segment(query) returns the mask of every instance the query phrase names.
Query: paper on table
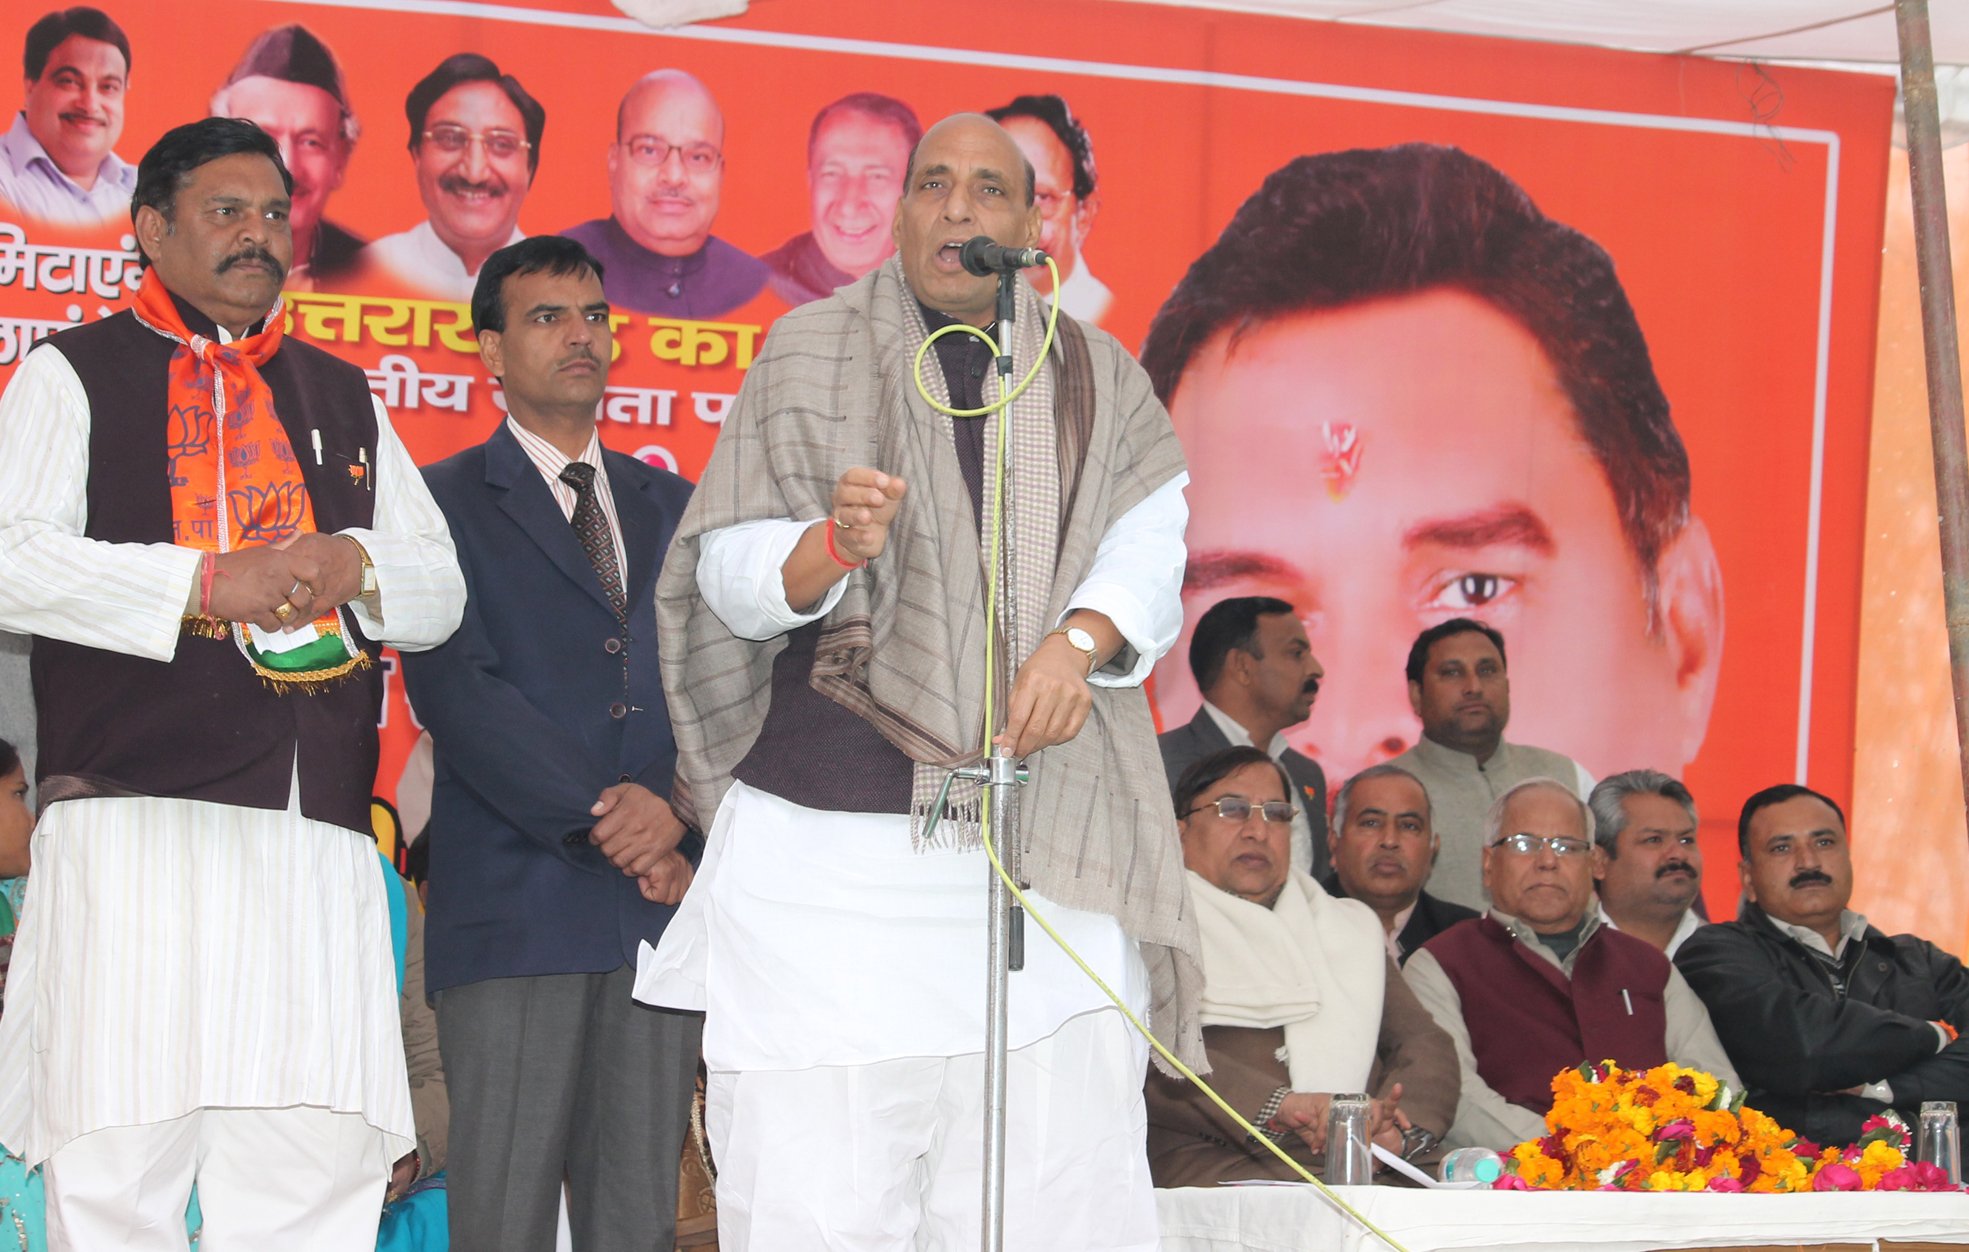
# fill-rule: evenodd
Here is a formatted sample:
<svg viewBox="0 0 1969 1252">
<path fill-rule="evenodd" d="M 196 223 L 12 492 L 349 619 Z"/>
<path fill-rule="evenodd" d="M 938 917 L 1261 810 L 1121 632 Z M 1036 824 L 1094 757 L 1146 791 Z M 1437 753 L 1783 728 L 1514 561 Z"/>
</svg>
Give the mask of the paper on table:
<svg viewBox="0 0 1969 1252">
<path fill-rule="evenodd" d="M 1446 1190 L 1468 1190 L 1483 1187 L 1482 1183 L 1473 1180 L 1445 1182 L 1435 1178 L 1378 1144 L 1372 1144 L 1371 1148 L 1374 1155 L 1407 1178 L 1427 1188 Z M 1309 1186 L 1304 1181 L 1273 1179 L 1231 1179 L 1220 1181 L 1218 1185 L 1251 1187 L 1268 1186 Z"/>
</svg>

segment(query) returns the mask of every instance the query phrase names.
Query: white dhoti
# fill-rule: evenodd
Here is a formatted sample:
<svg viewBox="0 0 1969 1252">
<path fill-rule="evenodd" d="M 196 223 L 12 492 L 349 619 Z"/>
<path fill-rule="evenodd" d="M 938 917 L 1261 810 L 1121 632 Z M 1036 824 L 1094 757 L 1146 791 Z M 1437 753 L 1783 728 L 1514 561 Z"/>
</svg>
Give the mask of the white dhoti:
<svg viewBox="0 0 1969 1252">
<path fill-rule="evenodd" d="M 979 1229 L 988 862 L 982 853 L 914 852 L 906 816 L 811 810 L 738 783 L 720 806 L 698 877 L 657 950 L 644 950 L 635 994 L 649 1003 L 706 1010 L 705 1055 L 711 1078 L 708 1127 L 719 1166 L 720 1245 L 729 1248 L 943 1249 L 975 1246 Z M 1037 926 L 1027 922 L 1024 969 L 1010 976 L 1007 1208 L 1009 1247 L 1150 1250 L 1157 1244 L 1154 1203 L 1146 1165 L 1143 1086 L 1148 1048 L 1102 993 Z M 1149 978 L 1136 946 L 1111 917 L 1056 906 L 1029 892 L 1034 905 L 1138 1016 L 1146 1011 Z"/>
</svg>

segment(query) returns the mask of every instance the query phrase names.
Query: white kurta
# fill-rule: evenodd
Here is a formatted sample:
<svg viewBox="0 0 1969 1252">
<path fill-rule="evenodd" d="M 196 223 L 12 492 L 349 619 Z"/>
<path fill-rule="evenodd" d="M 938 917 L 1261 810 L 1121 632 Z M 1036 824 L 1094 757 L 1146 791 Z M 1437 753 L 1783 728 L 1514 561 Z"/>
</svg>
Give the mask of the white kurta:
<svg viewBox="0 0 1969 1252">
<path fill-rule="evenodd" d="M 729 793 L 708 836 L 704 863 L 657 949 L 643 949 L 635 995 L 648 1003 L 707 1010 L 704 1049 L 712 1070 L 797 1069 L 820 1064 L 867 1064 L 908 1056 L 954 1056 L 983 1050 L 988 862 L 982 852 L 914 852 L 906 815 L 816 811 L 740 784 Z M 1106 613 L 1137 654 L 1128 673 L 1098 673 L 1089 681 L 1116 686 L 1140 684 L 1180 631 L 1186 474 L 1177 476 L 1113 524 L 1068 606 Z M 763 640 L 821 617 L 839 600 L 844 580 L 808 615 L 787 607 L 779 570 L 808 523 L 766 520 L 729 527 L 703 539 L 697 580 L 709 606 L 738 637 Z M 1049 1036 L 1071 1017 L 1109 1007 L 1109 1001 L 1030 920 L 1025 931 L 1026 968 L 1012 978 L 1009 1042 L 1015 1049 Z M 1053 905 L 1040 897 L 1033 901 L 1098 974 L 1138 1012 L 1148 1003 L 1147 973 L 1138 950 L 1113 917 Z"/>
<path fill-rule="evenodd" d="M 0 1141 L 35 1163 L 91 1130 L 172 1119 L 201 1107 L 319 1107 L 358 1114 L 393 1140 L 392 1158 L 414 1147 L 387 914 L 374 844 L 366 835 L 302 817 L 292 792 L 286 813 L 164 798 L 86 798 L 52 805 L 35 833 L 32 893 L 19 928 L 0 1033 Z M 169 544 L 112 544 L 84 538 L 90 417 L 85 392 L 66 358 L 53 349 L 29 353 L 0 399 L 0 628 L 169 661 L 201 554 Z M 376 563 L 381 618 L 351 605 L 364 632 L 397 648 L 427 648 L 448 638 L 463 610 L 464 590 L 445 522 L 379 403 L 374 527 L 349 530 Z"/>
<path fill-rule="evenodd" d="M 469 303 L 476 287 L 477 271 L 467 272 L 464 263 L 436 233 L 427 220 L 408 230 L 380 238 L 365 247 L 360 255 L 362 261 L 379 265 L 397 278 L 434 298 Z M 519 242 L 527 236 L 516 227 L 504 246 Z"/>
</svg>

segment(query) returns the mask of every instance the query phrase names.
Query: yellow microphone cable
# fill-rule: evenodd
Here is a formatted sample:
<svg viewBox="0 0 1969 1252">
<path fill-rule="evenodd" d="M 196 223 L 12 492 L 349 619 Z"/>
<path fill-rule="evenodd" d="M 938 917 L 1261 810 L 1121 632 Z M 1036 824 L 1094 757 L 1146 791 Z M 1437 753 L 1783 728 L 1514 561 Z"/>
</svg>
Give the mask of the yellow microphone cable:
<svg viewBox="0 0 1969 1252">
<path fill-rule="evenodd" d="M 992 786 L 983 785 L 981 824 L 984 847 L 993 869 L 1015 900 L 1063 952 L 1113 1004 L 1169 1065 L 1197 1088 L 1242 1129 L 1323 1194 L 1336 1207 L 1397 1252 L 1408 1250 L 1346 1201 L 1245 1118 L 1161 1042 L 1039 912 L 1005 868 L 991 838 Z M 999 423 L 991 496 L 990 552 L 986 584 L 986 610 L 983 738 L 985 755 L 990 751 L 994 715 L 994 681 L 998 632 L 996 628 L 1005 463 L 1010 415 Z M 920 395 L 933 409 L 950 417 L 980 417 L 1006 409 L 1033 382 L 1051 350 L 1059 313 L 1060 275 L 1050 256 L 1046 260 L 1055 294 L 1039 356 L 1022 380 L 995 401 L 974 409 L 957 409 L 936 400 L 923 381 L 923 359 L 934 342 L 949 333 L 969 333 L 983 340 L 997 358 L 1006 354 L 986 330 L 960 322 L 930 333 L 914 357 L 914 381 Z M 940 820 L 954 774 L 947 776 L 932 808 L 925 832 L 926 842 Z"/>
</svg>

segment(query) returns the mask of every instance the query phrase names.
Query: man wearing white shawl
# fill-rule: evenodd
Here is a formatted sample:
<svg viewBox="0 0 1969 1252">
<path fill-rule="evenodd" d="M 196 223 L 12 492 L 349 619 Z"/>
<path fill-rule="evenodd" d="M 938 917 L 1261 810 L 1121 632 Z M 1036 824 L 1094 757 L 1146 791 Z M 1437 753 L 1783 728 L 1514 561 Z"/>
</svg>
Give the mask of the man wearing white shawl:
<svg viewBox="0 0 1969 1252">
<path fill-rule="evenodd" d="M 1205 757 L 1186 770 L 1174 789 L 1184 854 L 1202 941 L 1204 984 L 1201 1016 L 1214 1086 L 1242 1114 L 1302 1163 L 1314 1168 L 1323 1161 L 1327 1104 L 1334 1093 L 1367 1092 L 1374 1097 L 1371 1134 L 1392 1150 L 1426 1158 L 1449 1125 L 1456 1106 L 1459 1080 L 1454 1047 L 1400 978 L 1386 952 L 1379 920 L 1365 904 L 1330 897 L 1311 876 L 1290 867 L 1291 788 L 1276 763 L 1256 748 L 1235 747 Z M 1151 1171 L 1158 1187 L 1189 1186 L 1236 1179 L 1297 1177 L 1193 1088 L 1155 1073 L 1148 1083 Z"/>
</svg>

